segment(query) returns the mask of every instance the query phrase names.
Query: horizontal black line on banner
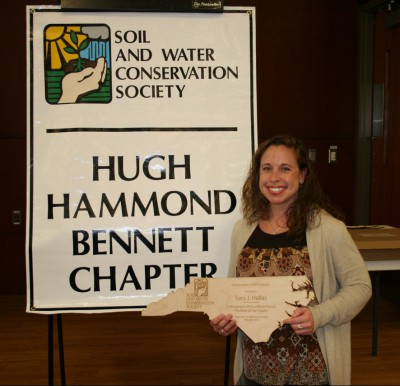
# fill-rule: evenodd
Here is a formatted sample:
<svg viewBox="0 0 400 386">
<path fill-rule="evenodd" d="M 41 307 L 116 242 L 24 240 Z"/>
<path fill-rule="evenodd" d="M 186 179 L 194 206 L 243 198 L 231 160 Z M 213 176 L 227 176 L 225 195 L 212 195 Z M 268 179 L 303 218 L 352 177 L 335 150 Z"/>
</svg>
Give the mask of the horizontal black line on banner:
<svg viewBox="0 0 400 386">
<path fill-rule="evenodd" d="M 153 127 L 151 128 L 70 128 L 48 129 L 45 131 L 48 133 L 58 133 L 81 132 L 231 132 L 239 130 L 237 127 L 217 127 L 219 128 L 211 127 Z"/>
</svg>

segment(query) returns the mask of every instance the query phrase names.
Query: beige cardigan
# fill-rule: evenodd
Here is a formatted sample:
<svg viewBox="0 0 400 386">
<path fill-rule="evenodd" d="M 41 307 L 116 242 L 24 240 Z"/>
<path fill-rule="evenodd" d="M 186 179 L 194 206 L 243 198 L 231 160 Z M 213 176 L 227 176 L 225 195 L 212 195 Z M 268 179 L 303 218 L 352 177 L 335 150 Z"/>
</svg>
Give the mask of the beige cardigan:
<svg viewBox="0 0 400 386">
<path fill-rule="evenodd" d="M 370 298 L 372 293 L 370 278 L 363 259 L 344 223 L 322 211 L 319 217 L 318 226 L 312 229 L 307 230 L 306 235 L 313 277 L 314 290 L 319 304 L 310 308 L 312 312 L 316 331 L 321 349 L 327 365 L 330 385 L 349 385 L 351 381 L 351 330 L 350 322 L 363 308 Z M 234 225 L 231 243 L 231 257 L 228 276 L 236 277 L 236 258 L 257 225 L 248 226 L 243 218 Z M 234 383 L 236 384 L 243 371 L 242 342 L 242 334 L 239 329 L 234 366 Z"/>
</svg>

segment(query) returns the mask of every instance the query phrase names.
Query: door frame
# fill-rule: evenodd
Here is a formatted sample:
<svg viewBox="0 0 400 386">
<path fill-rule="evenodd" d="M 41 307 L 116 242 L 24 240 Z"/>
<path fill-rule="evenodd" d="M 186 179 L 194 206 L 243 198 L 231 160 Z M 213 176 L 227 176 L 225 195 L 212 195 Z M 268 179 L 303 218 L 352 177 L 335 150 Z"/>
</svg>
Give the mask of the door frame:
<svg viewBox="0 0 400 386">
<path fill-rule="evenodd" d="M 354 215 L 355 223 L 364 225 L 369 224 L 370 204 L 370 183 L 371 161 L 372 121 L 373 95 L 373 58 L 374 36 L 374 16 L 377 11 L 388 4 L 389 0 L 371 0 L 359 7 L 359 26 L 358 24 L 359 36 L 358 71 L 358 126 L 356 142 L 357 155 L 356 160 L 356 166 L 355 211 Z"/>
</svg>

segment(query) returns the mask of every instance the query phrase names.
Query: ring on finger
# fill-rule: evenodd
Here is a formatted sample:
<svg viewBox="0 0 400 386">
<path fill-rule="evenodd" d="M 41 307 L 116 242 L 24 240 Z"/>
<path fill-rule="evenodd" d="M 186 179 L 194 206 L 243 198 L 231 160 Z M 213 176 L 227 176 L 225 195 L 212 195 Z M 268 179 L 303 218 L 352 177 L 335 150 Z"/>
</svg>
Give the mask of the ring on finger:
<svg viewBox="0 0 400 386">
<path fill-rule="evenodd" d="M 304 327 L 300 324 L 298 324 L 298 330 L 302 330 L 303 328 Z"/>
<path fill-rule="evenodd" d="M 221 334 L 224 335 L 225 333 L 224 329 L 221 329 Z"/>
</svg>

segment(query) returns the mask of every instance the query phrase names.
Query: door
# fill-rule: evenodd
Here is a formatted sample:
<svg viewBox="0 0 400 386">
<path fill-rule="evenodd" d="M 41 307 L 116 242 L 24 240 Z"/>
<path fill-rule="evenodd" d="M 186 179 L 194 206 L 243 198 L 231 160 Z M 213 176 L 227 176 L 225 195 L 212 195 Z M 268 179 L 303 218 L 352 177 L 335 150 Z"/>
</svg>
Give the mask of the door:
<svg viewBox="0 0 400 386">
<path fill-rule="evenodd" d="M 373 95 L 371 152 L 370 220 L 369 224 L 384 224 L 400 228 L 400 9 L 391 12 L 386 10 L 375 15 L 374 47 L 373 64 Z"/>
</svg>

